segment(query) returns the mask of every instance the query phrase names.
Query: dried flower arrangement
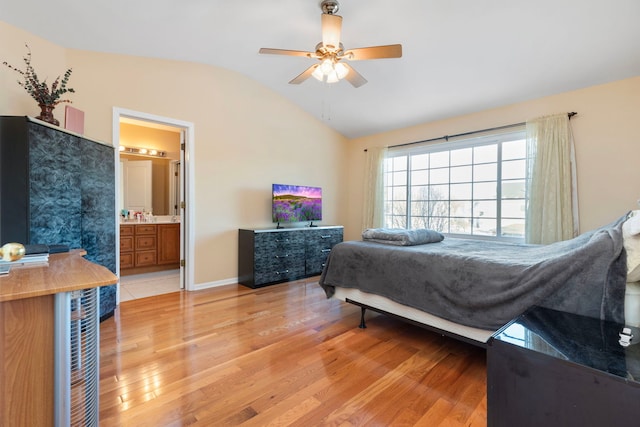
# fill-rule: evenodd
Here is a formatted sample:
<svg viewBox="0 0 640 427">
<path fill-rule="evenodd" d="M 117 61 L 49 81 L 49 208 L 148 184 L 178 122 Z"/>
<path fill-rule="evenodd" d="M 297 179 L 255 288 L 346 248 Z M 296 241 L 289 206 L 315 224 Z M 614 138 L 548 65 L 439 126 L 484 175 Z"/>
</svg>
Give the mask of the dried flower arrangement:
<svg viewBox="0 0 640 427">
<path fill-rule="evenodd" d="M 25 70 L 19 69 L 9 64 L 6 61 L 2 64 L 10 69 L 15 71 L 23 77 L 23 81 L 18 80 L 18 84 L 24 88 L 32 98 L 36 100 L 42 111 L 41 115 L 36 118 L 58 125 L 60 123 L 53 117 L 52 110 L 58 104 L 64 102 L 71 103 L 72 101 L 68 99 L 60 99 L 66 93 L 75 93 L 75 89 L 66 87 L 72 71 L 71 67 L 66 71 L 62 78 L 58 76 L 49 88 L 46 78 L 41 82 L 36 72 L 31 64 L 31 51 L 28 44 L 24 44 L 27 48 L 27 54 L 23 59 L 26 66 Z"/>
</svg>

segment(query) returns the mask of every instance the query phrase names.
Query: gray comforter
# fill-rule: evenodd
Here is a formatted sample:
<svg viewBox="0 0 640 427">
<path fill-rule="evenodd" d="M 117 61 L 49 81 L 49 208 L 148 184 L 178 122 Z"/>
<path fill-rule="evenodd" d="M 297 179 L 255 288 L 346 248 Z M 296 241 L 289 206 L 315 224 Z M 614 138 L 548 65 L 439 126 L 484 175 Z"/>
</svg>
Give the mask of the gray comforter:
<svg viewBox="0 0 640 427">
<path fill-rule="evenodd" d="M 334 293 L 334 287 L 357 288 L 365 292 L 381 295 L 394 301 L 464 325 L 485 329 L 497 329 L 530 307 L 536 305 L 591 317 L 624 323 L 624 302 L 626 275 L 626 253 L 623 246 L 622 227 L 626 215 L 606 226 L 583 234 L 571 240 L 545 245 L 510 244 L 466 239 L 447 238 L 440 242 L 406 247 L 359 241 L 347 241 L 333 247 L 319 282 L 329 298 Z"/>
</svg>

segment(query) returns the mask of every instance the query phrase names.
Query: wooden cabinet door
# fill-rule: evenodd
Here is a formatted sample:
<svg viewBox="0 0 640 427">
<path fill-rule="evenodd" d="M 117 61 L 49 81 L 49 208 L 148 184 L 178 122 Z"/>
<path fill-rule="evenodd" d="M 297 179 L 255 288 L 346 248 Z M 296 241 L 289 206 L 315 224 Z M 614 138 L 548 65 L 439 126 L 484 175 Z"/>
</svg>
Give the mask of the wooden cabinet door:
<svg viewBox="0 0 640 427">
<path fill-rule="evenodd" d="M 135 266 L 137 267 L 152 266 L 156 265 L 157 261 L 157 253 L 154 249 L 150 251 L 145 250 L 141 251 L 135 251 Z"/>
<path fill-rule="evenodd" d="M 134 225 L 120 225 L 120 269 L 132 268 L 135 266 L 134 259 Z"/>
<path fill-rule="evenodd" d="M 135 250 L 138 251 L 156 250 L 156 235 L 136 235 L 135 240 Z"/>
<path fill-rule="evenodd" d="M 180 224 L 158 224 L 158 258 L 157 263 L 161 265 L 164 264 L 172 264 L 180 262 Z"/>
<path fill-rule="evenodd" d="M 121 253 L 120 256 L 120 269 L 132 268 L 135 266 L 134 261 L 134 252 L 129 252 L 125 253 Z"/>
</svg>

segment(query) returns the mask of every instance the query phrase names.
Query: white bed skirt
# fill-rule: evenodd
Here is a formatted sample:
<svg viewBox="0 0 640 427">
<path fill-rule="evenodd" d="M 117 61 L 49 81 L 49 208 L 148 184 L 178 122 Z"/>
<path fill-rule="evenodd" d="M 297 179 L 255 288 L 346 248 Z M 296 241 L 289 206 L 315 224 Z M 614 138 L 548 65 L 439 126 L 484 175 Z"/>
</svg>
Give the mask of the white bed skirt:
<svg viewBox="0 0 640 427">
<path fill-rule="evenodd" d="M 458 324 L 427 313 L 420 310 L 397 303 L 387 298 L 377 295 L 368 293 L 352 288 L 335 287 L 335 294 L 332 296 L 343 301 L 349 300 L 382 310 L 410 320 L 461 336 L 480 343 L 486 343 L 489 339 L 496 331 L 490 330 L 479 329 Z"/>
<path fill-rule="evenodd" d="M 495 331 L 474 328 L 458 324 L 427 313 L 420 310 L 403 305 L 381 296 L 360 291 L 360 290 L 352 288 L 335 287 L 335 293 L 333 297 L 343 301 L 350 300 L 394 314 L 414 321 L 426 325 L 446 331 L 485 344 Z M 640 282 L 627 283 L 627 289 L 625 301 L 625 308 L 626 326 L 640 327 Z"/>
</svg>

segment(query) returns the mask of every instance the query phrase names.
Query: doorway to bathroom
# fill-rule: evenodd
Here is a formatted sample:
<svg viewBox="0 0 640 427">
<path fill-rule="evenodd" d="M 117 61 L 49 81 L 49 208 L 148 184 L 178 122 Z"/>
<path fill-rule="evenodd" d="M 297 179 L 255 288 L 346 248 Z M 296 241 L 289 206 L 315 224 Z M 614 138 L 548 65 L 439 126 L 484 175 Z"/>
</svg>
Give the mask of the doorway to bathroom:
<svg viewBox="0 0 640 427">
<path fill-rule="evenodd" d="M 188 256 L 193 240 L 189 238 L 192 213 L 190 191 L 190 160 L 194 157 L 188 153 L 193 150 L 193 124 L 186 122 L 139 112 L 114 108 L 114 145 L 116 149 L 116 172 L 117 213 L 120 225 L 117 245 L 120 249 L 117 274 L 120 278 L 118 289 L 118 302 L 192 288 L 193 266 Z"/>
</svg>

